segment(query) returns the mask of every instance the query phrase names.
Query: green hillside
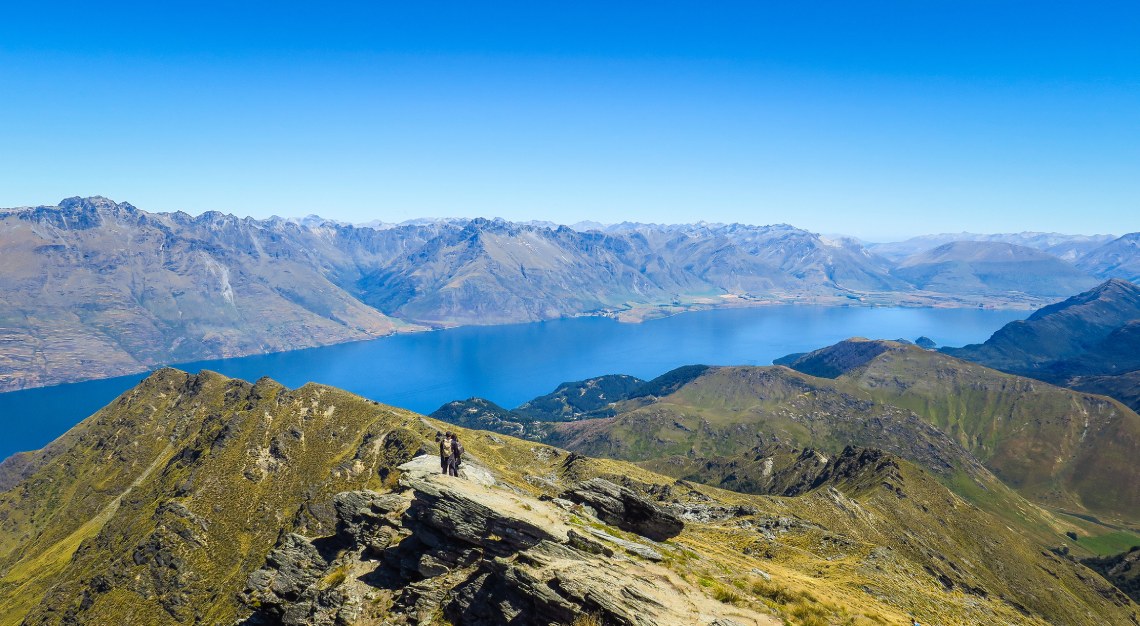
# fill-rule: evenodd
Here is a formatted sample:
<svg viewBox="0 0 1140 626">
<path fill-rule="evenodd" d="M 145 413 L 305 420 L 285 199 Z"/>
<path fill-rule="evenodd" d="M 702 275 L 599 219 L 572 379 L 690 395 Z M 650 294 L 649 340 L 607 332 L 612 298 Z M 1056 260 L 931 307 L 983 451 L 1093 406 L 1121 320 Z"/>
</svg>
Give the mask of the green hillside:
<svg viewBox="0 0 1140 626">
<path fill-rule="evenodd" d="M 855 386 L 876 400 L 914 411 L 959 442 L 1005 482 L 1036 502 L 1133 522 L 1140 521 L 1140 468 L 1135 461 L 1140 453 L 1140 416 L 1116 400 L 1055 387 L 1038 381 L 997 372 L 981 366 L 901 344 L 896 344 L 868 363 L 844 374 L 838 381 Z"/>
</svg>

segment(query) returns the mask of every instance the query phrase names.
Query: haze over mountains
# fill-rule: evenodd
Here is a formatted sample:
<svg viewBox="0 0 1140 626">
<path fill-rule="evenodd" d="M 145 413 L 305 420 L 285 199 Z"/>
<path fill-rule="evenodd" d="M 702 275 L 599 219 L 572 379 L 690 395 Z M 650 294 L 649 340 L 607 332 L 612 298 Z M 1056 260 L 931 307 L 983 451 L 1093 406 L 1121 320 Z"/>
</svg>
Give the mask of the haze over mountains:
<svg viewBox="0 0 1140 626">
<path fill-rule="evenodd" d="M 1085 252 L 1101 237 L 993 236 L 1012 240 L 943 245 L 895 262 L 852 239 L 823 237 L 789 226 L 616 224 L 569 227 L 478 219 L 417 220 L 409 223 L 355 226 L 318 218 L 256 220 L 218 214 L 151 213 L 98 197 L 66 199 L 58 205 L 0 210 L 0 243 L 6 259 L 0 271 L 0 391 L 144 371 L 162 364 L 269 352 L 379 337 L 389 333 L 455 325 L 524 322 L 580 315 L 607 315 L 633 321 L 692 308 L 787 303 L 1034 307 L 1097 284 L 1099 278 L 1132 275 L 1138 254 L 1130 235 Z M 1082 251 L 1074 266 L 1054 254 L 1070 258 Z"/>
<path fill-rule="evenodd" d="M 1038 250 L 1067 261 L 1074 262 L 1094 250 L 1118 238 L 1112 235 L 1072 235 L 1068 234 L 1031 232 L 996 234 L 984 234 L 963 232 L 926 235 L 911 238 L 903 241 L 880 243 L 868 243 L 867 247 L 874 253 L 894 261 L 900 261 L 910 256 L 931 250 L 943 245 L 956 242 L 979 242 L 1006 243 Z"/>
<path fill-rule="evenodd" d="M 1087 289 L 1097 283 L 1096 279 L 1057 257 L 1034 249 L 1003 242 L 980 242 L 966 241 L 947 243 L 928 251 L 918 253 L 904 259 L 892 270 L 892 274 L 921 289 L 952 293 L 977 293 L 998 295 L 1011 292 L 1024 292 L 1047 296 L 1064 296 Z"/>
</svg>

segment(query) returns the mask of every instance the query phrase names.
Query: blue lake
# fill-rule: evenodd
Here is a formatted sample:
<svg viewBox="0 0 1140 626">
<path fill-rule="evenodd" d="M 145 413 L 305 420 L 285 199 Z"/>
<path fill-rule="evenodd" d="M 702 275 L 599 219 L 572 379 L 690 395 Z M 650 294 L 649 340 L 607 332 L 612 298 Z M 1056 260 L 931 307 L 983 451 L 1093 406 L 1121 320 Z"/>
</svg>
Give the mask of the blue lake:
<svg viewBox="0 0 1140 626">
<path fill-rule="evenodd" d="M 461 328 L 274 354 L 175 365 L 191 372 L 208 369 L 252 381 L 266 375 L 294 388 L 312 381 L 340 387 L 378 401 L 428 414 L 447 401 L 481 395 L 509 408 L 554 389 L 559 383 L 616 372 L 648 379 L 685 364 L 764 365 L 785 354 L 810 351 L 852 336 L 889 339 L 928 336 L 942 346 L 981 342 L 1004 324 L 1027 316 L 1029 312 L 958 309 L 823 307 L 797 305 L 693 312 L 637 324 L 626 324 L 603 318 L 579 318 L 528 324 Z M 135 384 L 146 374 L 0 394 L 0 460 L 17 451 L 40 448 Z"/>
</svg>

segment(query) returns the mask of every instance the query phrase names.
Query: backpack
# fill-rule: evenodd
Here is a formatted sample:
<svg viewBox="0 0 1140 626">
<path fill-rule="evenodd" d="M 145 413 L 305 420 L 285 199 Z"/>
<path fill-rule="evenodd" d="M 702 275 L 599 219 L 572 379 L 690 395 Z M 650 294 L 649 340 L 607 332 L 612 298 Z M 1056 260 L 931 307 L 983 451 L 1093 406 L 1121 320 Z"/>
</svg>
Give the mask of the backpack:
<svg viewBox="0 0 1140 626">
<path fill-rule="evenodd" d="M 462 443 L 458 439 L 454 439 L 452 444 L 452 448 L 453 454 L 457 461 L 463 457 L 465 450 Z"/>
</svg>

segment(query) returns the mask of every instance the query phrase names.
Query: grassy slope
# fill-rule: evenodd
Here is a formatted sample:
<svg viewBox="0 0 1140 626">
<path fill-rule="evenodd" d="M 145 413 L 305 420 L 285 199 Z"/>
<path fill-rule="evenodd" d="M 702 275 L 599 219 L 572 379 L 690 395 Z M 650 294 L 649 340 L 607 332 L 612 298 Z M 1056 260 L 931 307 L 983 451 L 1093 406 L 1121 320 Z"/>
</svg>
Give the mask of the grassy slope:
<svg viewBox="0 0 1140 626">
<path fill-rule="evenodd" d="M 878 584 L 925 585 L 931 576 L 949 593 L 976 599 L 995 596 L 1007 599 L 989 623 L 1012 623 L 1019 605 L 1033 613 L 1048 605 L 1054 623 L 1086 623 L 1087 617 L 1072 609 L 1072 598 L 1085 594 L 1086 582 L 1065 575 L 1072 563 L 1042 550 L 1021 531 L 943 488 L 931 475 L 909 464 L 885 459 L 886 471 L 865 473 L 837 482 L 839 490 L 820 489 L 806 498 L 793 499 L 792 510 L 841 536 L 856 536 L 870 546 L 890 546 L 890 550 L 906 559 L 906 564 L 892 563 L 886 550 L 872 548 L 860 565 L 860 572 L 867 580 L 850 580 L 870 594 L 889 593 Z M 912 610 L 923 623 L 970 623 L 970 618 L 945 605 L 917 603 Z M 906 566 L 919 566 L 924 571 L 906 570 Z M 1033 508 L 1022 500 L 1017 505 Z"/>
<path fill-rule="evenodd" d="M 1113 554 L 1103 558 L 1087 559 L 1082 562 L 1102 575 L 1135 600 L 1140 600 L 1140 544 L 1134 544 L 1132 548 L 1127 548 L 1118 554 Z"/>
<path fill-rule="evenodd" d="M 914 411 L 951 436 L 986 464 L 999 478 L 1037 502 L 1140 523 L 1140 467 L 1134 462 L 1140 447 L 1140 416 L 1115 400 L 1067 390 L 1033 380 L 1009 375 L 918 348 L 894 344 L 892 349 L 842 376 L 838 382 L 851 384 L 875 399 Z"/>
<path fill-rule="evenodd" d="M 1136 436 L 1137 416 L 1119 403 L 1000 373 L 917 348 L 891 343 L 889 350 L 859 351 L 866 359 L 843 358 L 852 371 L 833 381 L 778 368 L 715 368 L 665 398 L 622 412 L 615 418 L 558 426 L 550 442 L 585 453 L 642 462 L 658 471 L 735 488 L 757 485 L 773 442 L 792 447 L 814 447 L 831 454 L 850 444 L 886 449 L 930 469 L 959 494 L 1056 545 L 1068 541 L 1061 533 L 1071 529 L 1096 537 L 1112 530 L 1097 524 L 1071 524 L 1030 506 L 1009 504 L 1019 498 L 971 459 L 974 454 L 1001 478 L 1035 502 L 1134 523 L 1140 518 L 1135 502 L 1140 485 L 1130 451 L 1140 449 Z"/>
<path fill-rule="evenodd" d="M 1011 322 L 997 331 L 985 343 L 969 345 L 958 348 L 942 348 L 943 352 L 1005 371 L 1032 375 L 1056 361 L 1077 358 L 1102 341 L 1113 331 L 1140 316 L 1140 287 L 1122 280 L 1109 280 L 1093 289 L 1040 309 L 1025 320 Z"/>
</svg>

